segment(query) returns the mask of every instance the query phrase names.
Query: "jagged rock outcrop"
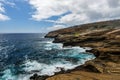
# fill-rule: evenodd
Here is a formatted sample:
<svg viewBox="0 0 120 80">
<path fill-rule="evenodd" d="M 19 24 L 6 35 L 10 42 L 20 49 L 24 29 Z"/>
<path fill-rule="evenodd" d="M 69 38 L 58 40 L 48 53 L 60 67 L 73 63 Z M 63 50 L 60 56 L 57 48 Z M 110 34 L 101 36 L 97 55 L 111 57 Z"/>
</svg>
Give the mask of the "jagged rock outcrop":
<svg viewBox="0 0 120 80">
<path fill-rule="evenodd" d="M 73 70 L 69 73 L 56 75 L 52 77 L 47 79 L 48 80 L 119 80 L 120 78 L 120 20 L 114 20 L 110 21 L 98 22 L 94 23 L 81 25 L 75 26 L 68 28 L 58 30 L 50 32 L 45 36 L 49 38 L 53 38 L 55 39 L 54 42 L 57 43 L 63 43 L 65 47 L 66 46 L 77 46 L 86 47 L 90 47 L 92 48 L 91 50 L 87 50 L 87 52 L 89 52 L 93 53 L 96 57 L 96 59 L 89 61 L 87 61 L 84 65 L 80 66 Z M 95 77 L 99 75 L 101 76 L 99 77 Z"/>
<path fill-rule="evenodd" d="M 30 80 L 44 80 L 48 78 L 50 76 L 39 76 L 38 74 L 34 74 L 34 75 L 30 77 Z"/>
<path fill-rule="evenodd" d="M 66 46 L 74 46 L 89 47 L 94 48 L 88 52 L 90 52 L 94 53 L 96 57 L 102 59 L 106 60 L 110 61 L 109 60 L 117 62 L 120 61 L 117 59 L 120 59 L 120 20 L 114 20 L 112 21 L 98 22 L 96 23 L 86 24 L 63 29 L 55 31 L 53 31 L 47 34 L 46 37 L 55 38 L 54 42 L 59 43 L 63 43 L 65 47 Z"/>
</svg>

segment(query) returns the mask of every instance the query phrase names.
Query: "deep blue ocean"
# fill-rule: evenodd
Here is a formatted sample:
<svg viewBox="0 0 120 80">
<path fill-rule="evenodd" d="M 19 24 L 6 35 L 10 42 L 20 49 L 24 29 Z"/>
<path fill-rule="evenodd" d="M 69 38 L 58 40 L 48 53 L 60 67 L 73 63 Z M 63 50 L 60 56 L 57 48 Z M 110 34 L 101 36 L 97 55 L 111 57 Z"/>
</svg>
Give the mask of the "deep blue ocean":
<svg viewBox="0 0 120 80">
<path fill-rule="evenodd" d="M 87 61 L 95 58 L 92 54 L 86 53 L 85 50 L 89 48 L 87 48 L 73 47 L 67 47 L 63 48 L 63 45 L 60 43 L 52 43 L 53 39 L 45 38 L 44 39 L 45 34 L 0 34 L 0 80 L 29 80 L 29 77 L 35 73 L 39 74 L 40 75 L 54 75 L 55 72 L 59 72 L 63 67 L 65 71 L 66 70 L 73 69 L 78 66 L 85 63 L 85 61 Z"/>
</svg>

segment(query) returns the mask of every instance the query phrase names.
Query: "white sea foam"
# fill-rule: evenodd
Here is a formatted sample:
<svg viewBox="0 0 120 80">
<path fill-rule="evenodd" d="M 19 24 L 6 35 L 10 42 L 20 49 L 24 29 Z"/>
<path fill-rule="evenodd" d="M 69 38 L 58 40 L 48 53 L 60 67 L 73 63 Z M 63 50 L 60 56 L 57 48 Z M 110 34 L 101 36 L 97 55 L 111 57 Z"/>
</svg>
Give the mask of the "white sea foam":
<svg viewBox="0 0 120 80">
<path fill-rule="evenodd" d="M 84 51 L 89 50 L 92 49 L 87 47 L 83 48 L 79 47 L 80 46 L 70 47 L 72 46 L 67 47 L 63 47 L 63 44 L 61 43 L 53 43 L 51 40 L 50 42 L 46 42 L 47 44 L 45 46 L 45 50 L 60 49 L 69 49 L 78 50 L 80 52 L 86 52 Z"/>
<path fill-rule="evenodd" d="M 0 80 L 29 80 L 30 76 L 32 76 L 32 74 L 24 74 L 14 75 L 10 69 L 6 69 L 3 73 L 5 74 L 0 78 Z"/>
<path fill-rule="evenodd" d="M 36 61 L 33 61 L 27 60 L 24 65 L 25 66 L 27 67 L 23 68 L 26 72 L 31 73 L 33 72 L 31 71 L 35 72 L 33 71 L 37 71 L 39 75 L 49 75 L 50 76 L 55 74 L 55 72 L 58 72 L 62 70 L 60 69 L 68 70 L 73 69 L 78 66 L 83 64 L 87 61 L 95 58 L 95 57 L 91 55 L 92 56 L 88 55 L 89 56 L 82 56 L 85 58 L 79 59 L 79 60 L 76 64 L 72 63 L 73 62 L 63 60 L 59 61 L 53 61 L 53 63 L 52 64 L 48 64 L 40 63 Z M 79 53 L 82 48 L 74 47 L 73 51 L 76 53 L 68 54 L 67 53 L 68 56 L 73 57 L 77 56 L 77 57 L 81 56 L 82 57 Z"/>
<path fill-rule="evenodd" d="M 34 73 L 34 71 L 38 71 L 40 72 L 35 72 L 38 74 L 42 76 L 43 75 L 49 75 L 50 76 L 55 74 L 55 72 L 57 72 L 61 71 L 61 67 L 62 68 L 65 70 L 72 69 L 78 66 L 79 65 L 74 65 L 70 63 L 64 63 L 64 64 L 60 62 L 54 64 L 46 65 L 48 64 L 39 63 L 36 61 L 26 61 L 25 65 L 24 63 L 25 68 L 22 68 L 27 72 L 25 73 L 30 73 L 28 74 L 24 74 L 14 75 L 11 71 L 10 69 L 5 70 L 4 72 L 4 76 L 2 76 L 1 80 L 29 80 L 30 76 L 32 76 Z"/>
<path fill-rule="evenodd" d="M 86 47 L 82 48 L 78 46 L 72 47 L 73 46 L 63 47 L 63 44 L 61 43 L 53 43 L 53 40 L 49 41 L 43 41 L 39 43 L 47 43 L 43 46 L 45 46 L 45 50 L 60 49 L 72 49 L 79 50 L 79 52 L 85 52 L 86 50 L 90 50 L 92 48 Z"/>
<path fill-rule="evenodd" d="M 31 76 L 35 73 L 36 73 L 42 76 L 43 75 L 47 75 L 51 76 L 55 74 L 55 72 L 60 72 L 62 68 L 63 69 L 66 71 L 67 70 L 73 69 L 78 66 L 85 63 L 85 61 L 89 60 L 92 58 L 90 57 L 91 58 L 87 57 L 90 59 L 85 58 L 87 59 L 82 60 L 79 62 L 77 63 L 79 64 L 73 64 L 69 62 L 64 63 L 60 62 L 55 63 L 47 65 L 47 64 L 40 63 L 36 61 L 28 61 L 30 60 L 26 61 L 26 63 L 22 65 L 26 66 L 22 69 L 27 73 L 29 74 L 25 74 L 13 75 L 9 69 L 4 71 L 5 74 L 4 75 L 1 80 L 29 80 L 30 76 Z"/>
<path fill-rule="evenodd" d="M 38 43 L 53 43 L 53 40 L 49 40 L 51 41 L 41 41 Z"/>
<path fill-rule="evenodd" d="M 65 63 L 59 62 L 51 64 L 47 64 L 39 63 L 36 61 L 29 61 L 24 64 L 25 66 L 27 67 L 23 68 L 26 72 L 31 73 L 33 73 L 30 71 L 33 71 L 34 74 L 34 71 L 38 71 L 38 74 L 41 75 L 50 75 L 48 76 L 54 75 L 55 72 L 57 72 L 61 71 L 61 67 L 62 68 L 65 70 L 72 69 L 76 67 L 77 65 L 78 67 L 78 64 L 76 65 L 69 63 L 71 62 L 65 62 L 67 63 L 63 62 Z"/>
<path fill-rule="evenodd" d="M 49 50 L 56 49 L 62 49 L 63 48 L 63 44 L 59 43 L 55 43 L 47 42 L 47 44 L 45 46 L 45 50 Z"/>
<path fill-rule="evenodd" d="M 57 62 L 53 62 L 53 64 L 48 64 L 40 63 L 36 61 L 31 61 L 27 60 L 24 65 L 25 66 L 27 66 L 23 69 L 27 72 L 30 73 L 33 71 L 34 73 L 34 71 L 38 71 L 39 73 L 39 75 L 50 75 L 48 76 L 54 75 L 55 72 L 57 72 L 61 71 L 61 68 L 65 70 L 73 69 L 74 68 L 85 63 L 87 61 L 96 58 L 93 56 L 87 55 L 89 56 L 85 56 L 85 58 L 79 60 L 77 64 L 74 64 L 68 61 L 63 61 L 65 60 Z M 73 57 L 77 56 L 76 57 L 82 56 L 79 54 L 82 52 L 84 52 L 87 51 L 85 50 L 90 48 L 86 48 L 85 49 L 78 46 L 74 47 L 63 47 L 63 44 L 59 43 L 46 42 L 48 43 L 45 45 L 45 49 L 47 50 L 58 49 L 70 49 L 70 53 L 68 52 L 69 53 L 62 55 L 64 54 L 60 54 L 60 55 Z"/>
<path fill-rule="evenodd" d="M 38 61 L 28 61 L 30 60 L 26 61 L 26 63 L 22 65 L 26 66 L 22 69 L 26 71 L 26 73 L 30 73 L 28 74 L 23 74 L 15 75 L 12 73 L 10 69 L 8 69 L 4 71 L 4 77 L 3 75 L 1 80 L 29 80 L 30 76 L 32 76 L 35 72 L 33 71 L 38 71 L 36 73 L 42 76 L 43 75 L 47 75 L 51 76 L 55 74 L 55 72 L 60 72 L 62 68 L 63 69 L 66 71 L 67 70 L 73 69 L 78 66 L 82 64 L 86 61 L 88 60 L 80 60 L 82 61 L 78 63 L 80 64 L 76 64 L 76 65 L 69 62 L 64 63 L 60 62 L 54 63 L 49 65 L 37 62 Z"/>
<path fill-rule="evenodd" d="M 59 72 L 62 70 L 60 69 L 68 70 L 73 69 L 78 66 L 83 64 L 87 61 L 96 58 L 93 55 L 89 56 L 91 55 L 86 56 L 79 54 L 86 51 L 86 49 L 78 47 L 63 47 L 63 44 L 59 43 L 52 43 L 51 41 L 49 42 L 42 42 L 45 43 L 44 48 L 46 50 L 59 49 L 59 50 L 63 49 L 64 50 L 68 50 L 68 52 L 63 55 L 64 54 L 60 54 L 58 55 L 73 57 L 80 57 L 79 61 L 75 64 L 69 61 L 62 60 L 60 61 L 54 61 L 52 62 L 54 63 L 50 64 L 41 63 L 35 60 L 31 61 L 32 60 L 26 60 L 24 64 L 20 66 L 25 66 L 21 69 L 23 70 L 27 73 L 25 74 L 13 75 L 10 69 L 5 70 L 4 73 L 4 77 L 3 75 L 1 80 L 29 80 L 29 77 L 35 73 L 36 73 L 42 76 L 43 75 L 48 75 L 50 76 L 55 74 L 55 72 Z"/>
</svg>

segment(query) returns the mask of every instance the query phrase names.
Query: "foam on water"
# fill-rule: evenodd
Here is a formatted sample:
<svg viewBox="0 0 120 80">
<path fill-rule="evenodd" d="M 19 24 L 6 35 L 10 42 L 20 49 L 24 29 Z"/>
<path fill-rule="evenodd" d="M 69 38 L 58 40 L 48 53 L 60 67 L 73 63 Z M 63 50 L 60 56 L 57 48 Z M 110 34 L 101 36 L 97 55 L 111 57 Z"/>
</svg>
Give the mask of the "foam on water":
<svg viewBox="0 0 120 80">
<path fill-rule="evenodd" d="M 29 80 L 29 77 L 33 75 L 31 74 L 24 74 L 14 75 L 10 69 L 6 69 L 3 73 L 5 74 L 1 77 L 3 78 L 0 78 L 0 80 Z"/>
<path fill-rule="evenodd" d="M 36 61 L 29 62 L 28 60 L 28 62 L 24 64 L 24 65 L 28 66 L 24 68 L 25 71 L 29 73 L 31 72 L 32 73 L 31 71 L 35 72 L 33 71 L 39 71 L 37 73 L 40 75 L 50 75 L 48 76 L 54 75 L 55 72 L 57 72 L 61 71 L 61 67 L 62 68 L 65 70 L 72 69 L 78 65 L 74 65 L 68 62 L 64 63 L 66 62 L 59 62 L 47 65 L 48 64 L 39 63 Z"/>
<path fill-rule="evenodd" d="M 43 63 L 41 63 L 35 60 L 28 60 L 30 59 L 25 60 L 23 64 L 21 66 L 22 68 L 20 69 L 26 73 L 22 74 L 17 74 L 17 75 L 13 73 L 14 72 L 10 69 L 6 69 L 3 73 L 4 74 L 0 80 L 29 80 L 29 77 L 35 73 L 37 73 L 42 76 L 43 75 L 48 75 L 50 76 L 55 74 L 55 72 L 59 72 L 62 70 L 60 69 L 68 70 L 73 69 L 78 66 L 83 64 L 87 61 L 96 58 L 91 54 L 84 54 L 86 50 L 87 49 L 85 49 L 78 47 L 71 47 L 63 48 L 63 44 L 59 43 L 52 43 L 51 41 L 49 42 L 42 42 L 43 45 L 44 43 L 44 49 L 49 51 L 50 50 L 66 50 L 68 51 L 64 53 L 66 54 L 61 53 L 57 54 L 58 56 L 76 58 L 79 60 L 75 63 L 74 63 L 71 61 L 63 59 L 55 61 L 53 60 L 50 61 L 53 62 L 49 64 Z"/>
<path fill-rule="evenodd" d="M 44 49 L 46 50 L 59 49 L 63 49 L 63 44 L 59 43 L 53 43 L 53 40 L 45 42 L 41 42 L 44 43 L 45 43 Z"/>
<path fill-rule="evenodd" d="M 34 74 L 35 70 L 38 74 L 42 76 L 43 75 L 47 75 L 51 76 L 55 74 L 55 72 L 60 72 L 62 68 L 63 69 L 66 71 L 67 70 L 73 69 L 78 66 L 85 63 L 85 61 L 89 60 L 92 58 L 90 57 L 88 58 L 87 58 L 83 60 L 82 59 L 79 63 L 78 61 L 78 64 L 74 64 L 68 61 L 61 61 L 51 64 L 46 64 L 40 63 L 36 61 L 25 61 L 27 62 L 23 65 L 27 67 L 23 68 L 26 72 L 31 73 L 32 73 L 32 70 Z"/>
</svg>

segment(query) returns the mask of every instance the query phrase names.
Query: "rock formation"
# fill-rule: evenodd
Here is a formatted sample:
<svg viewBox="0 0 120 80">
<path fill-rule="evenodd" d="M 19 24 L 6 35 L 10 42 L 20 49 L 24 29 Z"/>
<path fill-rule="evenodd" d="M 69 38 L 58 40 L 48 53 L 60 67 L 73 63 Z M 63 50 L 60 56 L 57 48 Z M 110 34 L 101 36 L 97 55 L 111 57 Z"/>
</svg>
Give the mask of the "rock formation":
<svg viewBox="0 0 120 80">
<path fill-rule="evenodd" d="M 73 70 L 68 73 L 60 74 L 54 76 L 46 79 L 49 80 L 119 80 L 120 78 L 120 20 L 113 20 L 111 21 L 107 21 L 92 23 L 80 25 L 75 26 L 68 28 L 58 30 L 50 32 L 45 36 L 48 38 L 52 38 L 56 39 L 53 41 L 56 43 L 63 43 L 65 47 L 66 46 L 76 46 L 85 47 L 89 47 L 93 48 L 91 50 L 87 50 L 87 52 L 89 52 L 93 53 L 96 57 L 96 59 L 89 61 L 87 61 L 84 65 L 80 66 Z"/>
</svg>

